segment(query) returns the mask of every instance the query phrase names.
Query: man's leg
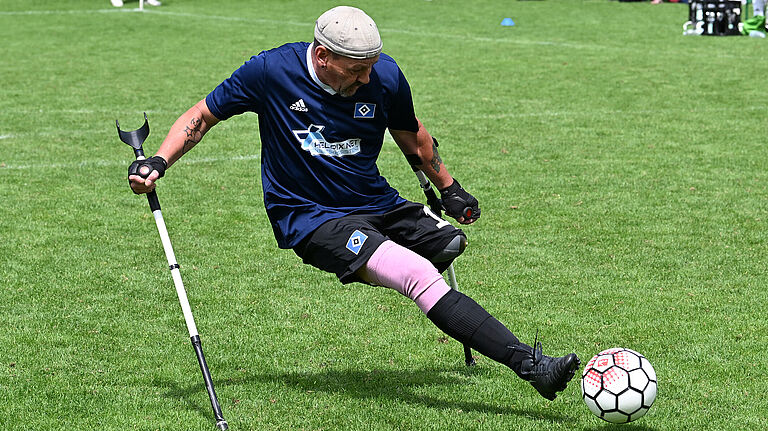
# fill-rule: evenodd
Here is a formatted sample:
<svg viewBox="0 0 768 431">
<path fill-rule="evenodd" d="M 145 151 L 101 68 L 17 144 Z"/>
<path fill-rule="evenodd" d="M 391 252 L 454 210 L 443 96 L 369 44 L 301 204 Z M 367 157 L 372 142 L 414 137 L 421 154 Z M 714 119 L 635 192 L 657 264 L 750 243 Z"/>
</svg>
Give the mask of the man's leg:
<svg viewBox="0 0 768 431">
<path fill-rule="evenodd" d="M 372 284 L 391 288 L 412 299 L 434 324 L 448 335 L 488 357 L 509 367 L 519 376 L 532 384 L 542 396 L 551 400 L 556 397 L 556 393 L 565 389 L 579 365 L 579 358 L 574 353 L 558 358 L 542 355 L 540 344 L 535 349 L 519 341 L 507 328 L 469 297 L 450 288 L 434 266 L 426 259 L 414 252 L 391 241 L 385 241 L 375 251 L 364 267 L 357 271 L 357 276 Z"/>
<path fill-rule="evenodd" d="M 753 14 L 755 15 L 759 15 L 764 16 L 765 14 L 765 6 L 766 0 L 753 0 Z"/>
<path fill-rule="evenodd" d="M 451 290 L 441 275 L 425 258 L 391 241 L 385 241 L 376 250 L 363 268 L 358 271 L 357 275 L 370 284 L 392 288 L 415 302 L 426 315 L 442 297 Z"/>
</svg>

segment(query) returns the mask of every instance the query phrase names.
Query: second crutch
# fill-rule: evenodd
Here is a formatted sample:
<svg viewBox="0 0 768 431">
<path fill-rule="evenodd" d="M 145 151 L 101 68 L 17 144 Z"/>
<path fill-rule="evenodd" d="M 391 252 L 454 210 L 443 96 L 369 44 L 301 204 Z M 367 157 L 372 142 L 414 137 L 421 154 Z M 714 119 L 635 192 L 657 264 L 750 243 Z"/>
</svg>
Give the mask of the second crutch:
<svg viewBox="0 0 768 431">
<path fill-rule="evenodd" d="M 427 204 L 432 212 L 438 217 L 442 217 L 442 204 L 425 173 L 419 169 L 411 162 L 411 167 L 418 179 L 421 187 L 426 197 Z M 451 263 L 446 271 L 451 289 L 458 290 L 458 286 L 453 263 Z M 468 366 L 474 366 L 476 363 L 469 346 L 465 344 L 464 349 L 465 364 Z M 422 163 L 419 159 L 418 164 Z"/>
</svg>

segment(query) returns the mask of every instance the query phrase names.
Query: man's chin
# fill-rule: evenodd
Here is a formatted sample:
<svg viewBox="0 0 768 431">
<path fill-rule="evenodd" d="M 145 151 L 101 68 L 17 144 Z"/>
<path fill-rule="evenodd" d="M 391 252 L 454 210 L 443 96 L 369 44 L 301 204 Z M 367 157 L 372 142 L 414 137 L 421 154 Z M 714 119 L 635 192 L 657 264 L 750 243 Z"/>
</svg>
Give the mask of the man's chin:
<svg viewBox="0 0 768 431">
<path fill-rule="evenodd" d="M 341 97 L 350 97 L 354 95 L 360 87 L 361 86 L 353 86 L 348 88 L 340 90 L 338 93 Z"/>
</svg>

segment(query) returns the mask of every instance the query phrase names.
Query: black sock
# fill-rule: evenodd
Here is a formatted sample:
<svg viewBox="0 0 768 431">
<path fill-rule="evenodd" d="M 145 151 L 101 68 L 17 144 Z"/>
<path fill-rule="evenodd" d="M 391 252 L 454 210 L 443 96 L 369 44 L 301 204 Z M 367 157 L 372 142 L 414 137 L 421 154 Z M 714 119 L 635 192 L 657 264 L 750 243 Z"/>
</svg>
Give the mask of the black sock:
<svg viewBox="0 0 768 431">
<path fill-rule="evenodd" d="M 465 295 L 455 290 L 451 290 L 434 305 L 427 314 L 428 318 L 439 328 L 453 338 L 486 356 L 511 368 L 520 376 L 520 366 L 523 360 L 530 357 L 532 350 L 530 346 L 520 342 L 514 334 L 473 300 Z"/>
</svg>

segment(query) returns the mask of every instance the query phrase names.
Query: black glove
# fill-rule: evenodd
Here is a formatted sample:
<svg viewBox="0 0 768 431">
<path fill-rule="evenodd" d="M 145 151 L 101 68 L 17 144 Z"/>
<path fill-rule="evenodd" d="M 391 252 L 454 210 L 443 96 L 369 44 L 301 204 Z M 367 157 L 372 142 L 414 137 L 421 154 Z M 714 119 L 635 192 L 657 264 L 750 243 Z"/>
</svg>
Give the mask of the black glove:
<svg viewBox="0 0 768 431">
<path fill-rule="evenodd" d="M 137 175 L 143 178 L 147 178 L 154 169 L 159 172 L 159 178 L 163 177 L 168 164 L 165 159 L 159 156 L 154 156 L 147 159 L 141 160 L 136 160 L 129 166 L 129 175 Z"/>
<path fill-rule="evenodd" d="M 447 188 L 440 190 L 443 208 L 448 215 L 456 219 L 464 217 L 465 221 L 472 221 L 478 219 L 481 213 L 477 199 L 464 190 L 460 185 L 458 181 L 454 179 L 454 182 Z"/>
</svg>

